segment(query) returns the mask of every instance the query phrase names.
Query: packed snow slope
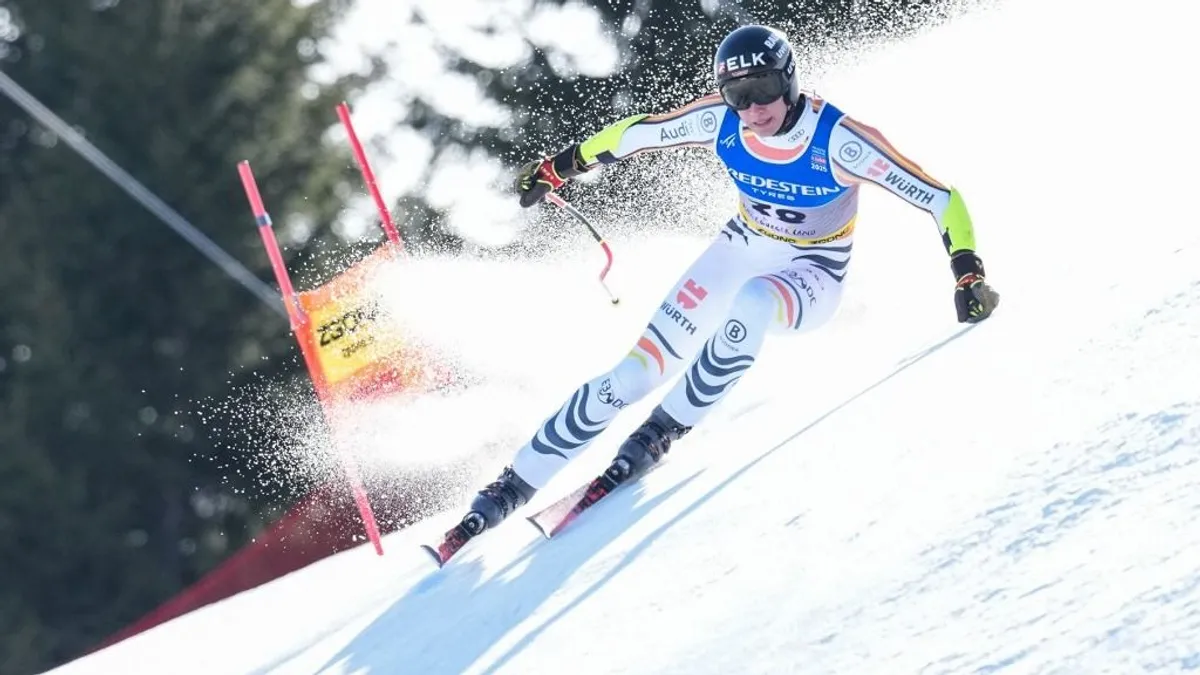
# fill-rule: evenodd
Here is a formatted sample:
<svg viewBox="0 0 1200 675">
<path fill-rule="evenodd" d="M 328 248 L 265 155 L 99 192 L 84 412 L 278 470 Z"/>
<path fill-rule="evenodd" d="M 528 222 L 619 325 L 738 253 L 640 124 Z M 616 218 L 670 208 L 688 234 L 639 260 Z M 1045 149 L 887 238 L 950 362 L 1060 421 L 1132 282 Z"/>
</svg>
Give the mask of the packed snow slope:
<svg viewBox="0 0 1200 675">
<path fill-rule="evenodd" d="M 1072 0 L 1021 0 L 981 12 L 830 74 L 818 90 L 883 133 L 928 170 L 962 188 L 976 221 L 979 249 L 1003 302 L 992 320 L 971 329 L 954 323 L 949 266 L 929 218 L 879 190 L 866 189 L 843 311 L 825 331 L 770 342 L 755 368 L 702 427 L 678 444 L 662 469 L 588 513 L 558 539 L 546 541 L 522 518 L 513 518 L 438 571 L 416 547 L 452 525 L 459 508 L 385 538 L 385 557 L 359 547 L 60 668 L 61 675 L 160 673 L 480 673 L 1129 673 L 1200 668 L 1200 234 L 1192 200 L 1196 139 L 1192 77 L 1181 68 L 1200 62 L 1185 3 L 1163 0 L 1116 6 Z M 517 419 L 519 441 L 584 378 L 619 357 L 703 240 L 661 236 L 615 241 L 621 306 L 608 307 L 584 256 L 556 267 L 490 268 L 490 284 L 527 284 L 513 302 L 577 312 L 564 330 L 578 359 L 507 362 L 555 383 L 525 400 L 494 401 L 486 415 Z M 538 497 L 542 504 L 604 467 L 617 442 L 657 401 L 657 395 L 628 410 L 608 435 Z M 524 315 L 492 336 L 517 343 Z M 596 297 L 584 310 L 568 301 L 582 291 Z M 503 452 L 479 474 L 498 471 Z"/>
</svg>

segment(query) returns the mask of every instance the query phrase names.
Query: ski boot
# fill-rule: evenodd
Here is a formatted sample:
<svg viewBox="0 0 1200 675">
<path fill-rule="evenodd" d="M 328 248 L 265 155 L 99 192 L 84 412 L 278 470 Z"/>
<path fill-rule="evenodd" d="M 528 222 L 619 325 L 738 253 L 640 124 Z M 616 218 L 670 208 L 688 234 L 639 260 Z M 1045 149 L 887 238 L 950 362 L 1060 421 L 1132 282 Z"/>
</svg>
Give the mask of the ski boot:
<svg viewBox="0 0 1200 675">
<path fill-rule="evenodd" d="M 532 498 L 536 490 L 517 475 L 510 467 L 506 467 L 498 478 L 480 490 L 470 505 L 470 509 L 460 522 L 444 534 L 438 546 L 422 545 L 423 549 L 433 558 L 439 567 L 443 566 L 472 539 L 488 529 L 497 525 L 514 511 Z"/>
<path fill-rule="evenodd" d="M 490 483 L 479 491 L 471 503 L 469 512 L 463 518 L 461 524 L 473 537 L 485 530 L 496 526 L 519 507 L 529 502 L 537 491 L 514 472 L 511 467 L 506 467 L 497 480 Z"/>
<path fill-rule="evenodd" d="M 633 432 L 620 447 L 606 474 L 614 483 L 618 484 L 631 480 L 635 480 L 645 473 L 667 453 L 672 442 L 679 439 L 690 431 L 692 427 L 685 427 L 675 420 L 659 406 L 656 406 L 646 421 Z"/>
</svg>

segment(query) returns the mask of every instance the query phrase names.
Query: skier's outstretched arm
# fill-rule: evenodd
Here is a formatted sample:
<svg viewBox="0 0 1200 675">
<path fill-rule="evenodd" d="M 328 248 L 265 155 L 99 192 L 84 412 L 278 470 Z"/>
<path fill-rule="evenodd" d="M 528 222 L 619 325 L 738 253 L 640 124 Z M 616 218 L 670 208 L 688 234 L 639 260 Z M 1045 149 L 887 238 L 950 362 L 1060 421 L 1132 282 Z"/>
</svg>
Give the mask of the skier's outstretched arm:
<svg viewBox="0 0 1200 675">
<path fill-rule="evenodd" d="M 950 257 L 951 268 L 956 280 L 955 304 L 960 322 L 976 322 L 987 318 L 999 303 L 999 295 L 986 284 L 983 264 L 976 251 L 975 234 L 971 218 L 961 193 L 955 188 L 944 184 L 926 173 L 921 167 L 901 153 L 877 130 L 845 115 L 833 129 L 830 141 L 830 153 L 834 161 L 835 177 L 845 185 L 868 182 L 878 185 L 931 215 L 937 224 L 943 244 Z"/>
<path fill-rule="evenodd" d="M 554 155 L 532 161 L 523 166 L 517 177 L 516 186 L 522 207 L 529 207 L 541 200 L 547 193 L 560 187 L 569 179 L 589 171 L 602 164 L 610 164 L 648 151 L 708 145 L 714 142 L 725 106 L 718 94 L 713 94 L 663 114 L 637 114 L 614 122 L 580 143 L 572 144 Z"/>
</svg>

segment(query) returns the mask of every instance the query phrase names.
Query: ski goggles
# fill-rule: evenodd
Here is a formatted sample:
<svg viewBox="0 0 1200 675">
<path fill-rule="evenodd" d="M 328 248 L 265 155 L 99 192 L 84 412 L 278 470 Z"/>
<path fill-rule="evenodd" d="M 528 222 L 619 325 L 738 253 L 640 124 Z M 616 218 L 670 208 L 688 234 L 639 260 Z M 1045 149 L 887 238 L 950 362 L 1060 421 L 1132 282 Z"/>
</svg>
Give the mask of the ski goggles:
<svg viewBox="0 0 1200 675">
<path fill-rule="evenodd" d="M 753 104 L 766 105 L 784 96 L 788 88 L 788 83 L 779 71 L 772 71 L 747 76 L 728 81 L 720 87 L 721 96 L 725 103 L 736 110 L 746 110 Z"/>
</svg>

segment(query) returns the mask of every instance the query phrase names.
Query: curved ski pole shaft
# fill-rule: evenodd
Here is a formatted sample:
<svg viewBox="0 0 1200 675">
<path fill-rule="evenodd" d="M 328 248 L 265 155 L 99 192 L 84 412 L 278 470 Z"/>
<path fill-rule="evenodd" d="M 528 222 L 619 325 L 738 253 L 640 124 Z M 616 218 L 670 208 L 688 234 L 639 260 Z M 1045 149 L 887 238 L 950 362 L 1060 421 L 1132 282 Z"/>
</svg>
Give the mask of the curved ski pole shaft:
<svg viewBox="0 0 1200 675">
<path fill-rule="evenodd" d="M 599 276 L 600 282 L 605 289 L 614 305 L 619 303 L 619 299 L 606 284 L 605 279 L 613 264 L 613 253 L 602 235 L 584 214 L 557 195 L 552 192 L 546 195 L 546 200 L 563 209 L 585 226 L 603 250 L 606 256 L 606 263 Z"/>
</svg>

